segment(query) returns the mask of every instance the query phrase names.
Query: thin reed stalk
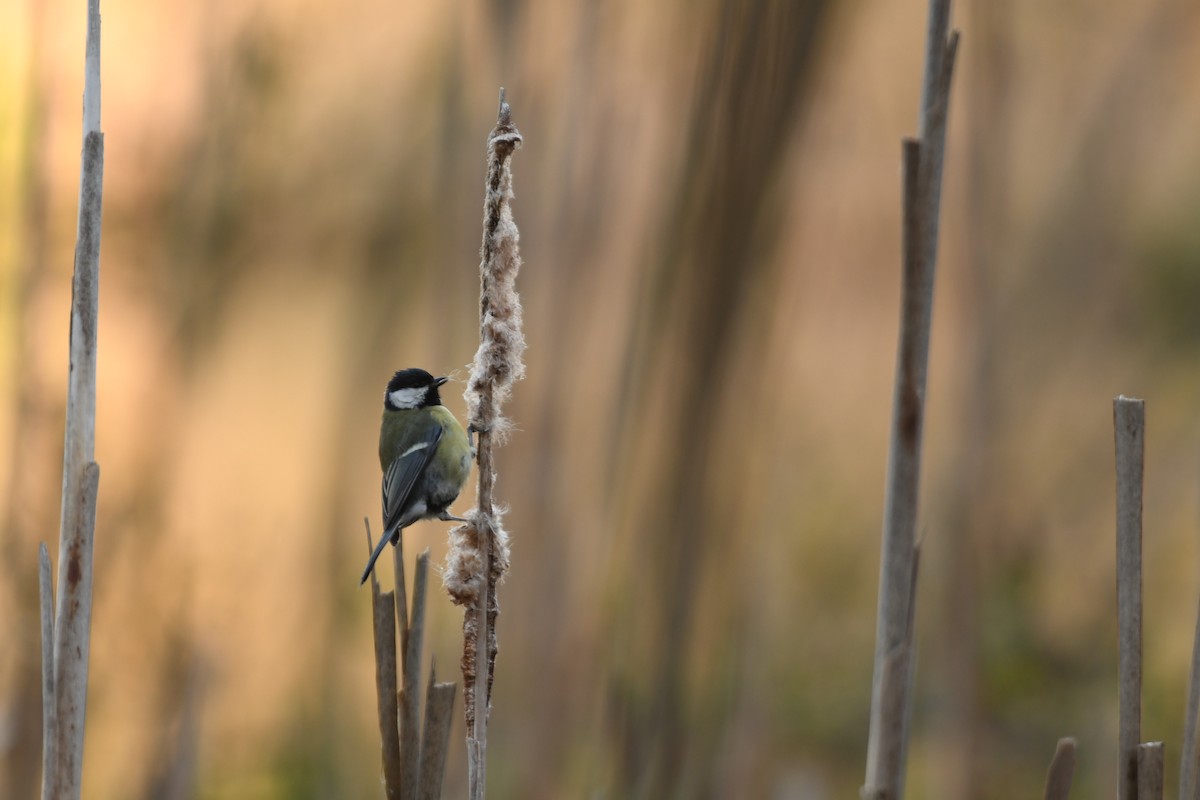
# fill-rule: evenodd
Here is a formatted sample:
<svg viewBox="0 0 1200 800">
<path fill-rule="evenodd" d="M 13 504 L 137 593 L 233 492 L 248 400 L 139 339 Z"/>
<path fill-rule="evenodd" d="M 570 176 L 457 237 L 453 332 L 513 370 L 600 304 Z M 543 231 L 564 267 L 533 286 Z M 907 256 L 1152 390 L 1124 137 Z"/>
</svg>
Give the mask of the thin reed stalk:
<svg viewBox="0 0 1200 800">
<path fill-rule="evenodd" d="M 875 659 L 864 798 L 902 798 L 911 701 L 913 629 L 917 551 L 916 533 L 925 397 L 938 236 L 942 167 L 951 82 L 959 33 L 948 33 L 950 0 L 931 0 L 918 138 L 902 142 L 903 195 L 902 296 L 885 501 Z"/>
<path fill-rule="evenodd" d="M 1044 794 L 1044 800 L 1068 800 L 1074 773 L 1076 757 L 1076 741 L 1072 738 L 1063 738 L 1058 741 L 1055 752 L 1047 772 Z"/>
<path fill-rule="evenodd" d="M 64 448 L 57 596 L 54 606 L 53 647 L 42 652 L 43 661 L 51 660 L 51 681 L 44 680 L 44 701 L 53 716 L 43 730 L 43 771 L 42 794 L 44 800 L 77 800 L 81 792 L 92 605 L 93 551 L 99 468 L 94 459 L 95 433 L 99 267 L 102 215 L 104 136 L 100 129 L 100 25 L 99 0 L 88 0 L 83 107 L 83 136 L 76 245 L 71 309 L 69 370 Z M 43 586 L 43 620 L 49 615 Z"/>
<path fill-rule="evenodd" d="M 1144 401 L 1118 395 L 1113 402 L 1116 459 L 1117 509 L 1116 541 L 1117 593 L 1119 637 L 1119 708 L 1118 795 L 1121 800 L 1136 800 L 1138 796 L 1138 748 L 1140 741 L 1142 666 L 1142 505 L 1145 418 Z"/>
<path fill-rule="evenodd" d="M 1181 755 L 1179 800 L 1200 800 L 1200 739 L 1197 729 L 1200 724 L 1200 608 L 1198 608 L 1194 636 L 1190 678 L 1186 712 L 1183 746 Z"/>
</svg>

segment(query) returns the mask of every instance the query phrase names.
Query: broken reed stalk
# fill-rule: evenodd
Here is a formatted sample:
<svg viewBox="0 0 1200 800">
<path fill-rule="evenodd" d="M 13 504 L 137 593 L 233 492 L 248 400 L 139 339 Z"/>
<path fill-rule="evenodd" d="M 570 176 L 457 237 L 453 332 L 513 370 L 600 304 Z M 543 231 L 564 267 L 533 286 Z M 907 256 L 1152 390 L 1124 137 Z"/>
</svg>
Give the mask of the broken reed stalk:
<svg viewBox="0 0 1200 800">
<path fill-rule="evenodd" d="M 1136 761 L 1137 767 L 1137 800 L 1162 800 L 1164 784 L 1164 747 L 1163 742 L 1147 742 L 1138 745 Z"/>
<path fill-rule="evenodd" d="M 1116 556 L 1119 639 L 1119 800 L 1136 800 L 1138 793 L 1137 763 L 1140 738 L 1142 667 L 1142 502 L 1145 416 L 1143 400 L 1118 396 L 1113 402 L 1116 460 L 1117 504 Z"/>
<path fill-rule="evenodd" d="M 412 616 L 408 626 L 407 644 L 403 645 L 403 676 L 400 703 L 400 716 L 402 771 L 401 775 L 402 797 L 406 800 L 416 797 L 419 778 L 421 746 L 419 682 L 423 651 L 429 551 L 427 547 L 417 558 L 414 571 L 412 606 Z"/>
<path fill-rule="evenodd" d="M 1068 800 L 1074 773 L 1076 754 L 1076 741 L 1072 738 L 1063 738 L 1058 741 L 1055 752 L 1047 772 L 1044 794 L 1044 800 Z"/>
<path fill-rule="evenodd" d="M 916 593 L 916 528 L 924 406 L 937 249 L 942 167 L 950 90 L 959 32 L 948 33 L 950 0 L 931 0 L 918 139 L 905 139 L 902 144 L 903 195 L 902 296 L 885 501 L 872 701 L 865 782 L 861 792 L 863 798 L 902 798 L 912 676 L 913 618 Z"/>
<path fill-rule="evenodd" d="M 476 507 L 468 512 L 467 523 L 452 529 L 443 583 L 455 603 L 464 606 L 464 640 L 462 662 L 467 739 L 469 798 L 479 800 L 485 797 L 487 726 L 497 646 L 495 624 L 499 609 L 496 594 L 497 585 L 509 567 L 509 543 L 494 502 L 495 471 L 493 449 L 503 438 L 509 426 L 500 409 L 510 394 L 512 383 L 524 376 L 522 310 L 515 282 L 521 263 L 518 246 L 519 234 L 511 213 L 512 187 L 511 156 L 522 142 L 501 87 L 498 120 L 487 141 L 487 169 L 480 267 L 480 340 L 465 393 L 470 428 L 478 434 Z"/>
<path fill-rule="evenodd" d="M 400 783 L 400 797 L 408 800 L 415 796 L 418 777 L 421 735 L 419 723 L 419 699 L 417 691 L 423 646 L 425 595 L 425 572 L 428 562 L 428 549 L 418 557 L 414 582 L 412 616 L 410 621 L 406 581 L 403 542 L 403 527 L 397 530 L 393 551 L 395 590 L 395 618 L 399 628 L 400 646 L 398 660 L 402 670 L 401 686 L 399 696 L 399 731 L 401 762 Z M 415 643 L 413 630 L 417 630 Z"/>
<path fill-rule="evenodd" d="M 453 718 L 453 708 L 456 686 L 453 682 L 440 683 L 436 681 L 436 664 L 431 664 L 425 709 L 424 729 L 419 768 L 420 783 L 417 794 L 417 800 L 436 800 L 440 798 Z"/>
<path fill-rule="evenodd" d="M 411 619 L 401 618 L 409 604 L 398 596 L 405 592 L 402 554 L 396 557 L 396 592 L 381 592 L 373 570 L 371 577 L 377 696 L 385 797 L 389 800 L 439 799 L 449 741 L 449 728 L 456 686 L 452 683 L 436 683 L 431 669 L 424 736 L 420 724 L 419 672 L 422 659 L 429 553 L 428 548 L 418 556 L 415 569 Z M 364 520 L 369 555 L 373 549 L 368 520 Z M 398 655 L 396 640 L 397 626 L 401 633 L 401 648 Z M 397 672 L 398 664 L 403 668 L 402 688 Z M 401 543 L 397 542 L 397 553 L 402 553 Z"/>
<path fill-rule="evenodd" d="M 48 670 L 52 679 L 44 682 L 44 702 L 54 717 L 43 731 L 43 772 L 42 795 L 45 800 L 78 800 L 81 789 L 92 602 L 93 550 L 99 467 L 94 460 L 95 430 L 97 329 L 104 151 L 104 137 L 100 129 L 100 25 L 99 0 L 88 0 L 83 105 L 83 139 L 70 329 L 70 352 L 64 451 L 57 596 L 54 606 L 53 647 L 42 651 L 44 677 Z M 43 620 L 50 614 L 47 592 L 43 590 Z"/>
<path fill-rule="evenodd" d="M 394 601 L 392 592 L 381 593 L 375 571 L 370 574 L 373 617 L 373 631 L 376 674 L 377 702 L 385 796 L 389 800 L 401 800 L 401 745 L 398 724 L 397 662 L 396 643 L 396 607 L 398 601 Z M 368 520 L 364 518 L 369 556 L 373 549 Z"/>
<path fill-rule="evenodd" d="M 1198 608 L 1193 646 L 1189 688 L 1186 712 L 1183 748 L 1181 755 L 1179 800 L 1200 800 L 1200 742 L 1197 735 L 1200 713 L 1200 608 Z"/>
</svg>

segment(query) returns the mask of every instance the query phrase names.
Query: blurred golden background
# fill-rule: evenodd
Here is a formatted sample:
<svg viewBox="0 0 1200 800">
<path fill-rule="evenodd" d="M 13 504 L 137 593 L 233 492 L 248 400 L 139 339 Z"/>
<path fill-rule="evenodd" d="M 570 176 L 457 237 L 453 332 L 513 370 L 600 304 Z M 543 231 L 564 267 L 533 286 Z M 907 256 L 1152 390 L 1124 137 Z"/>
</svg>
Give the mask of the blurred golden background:
<svg viewBox="0 0 1200 800">
<path fill-rule="evenodd" d="M 513 568 L 503 588 L 488 777 L 494 798 L 824 798 L 856 796 L 865 759 L 882 498 L 899 286 L 899 138 L 915 132 L 926 3 L 721 0 L 698 2 L 168 2 L 105 0 L 102 122 L 106 137 L 97 442 L 101 479 L 84 796 L 99 798 L 338 798 L 379 796 L 369 592 L 355 585 L 366 553 L 361 517 L 378 518 L 377 420 L 386 377 L 405 365 L 464 377 L 477 342 L 477 269 L 485 146 L 503 84 L 526 144 L 514 160 L 529 368 L 508 409 L 519 429 L 499 455 L 499 488 L 514 541 Z M 1200 10 L 1193 2 L 972 2 L 954 9 L 963 37 L 950 117 L 925 445 L 917 692 L 908 782 L 910 797 L 1035 797 L 1058 736 L 1080 739 L 1079 796 L 1109 792 L 1116 775 L 1116 648 L 1111 398 L 1119 392 L 1147 398 L 1145 739 L 1166 739 L 1169 784 L 1177 767 L 1197 595 L 1197 397 L 1200 392 Z M 13 0 L 0 5 L 0 711 L 0 797 L 35 797 L 40 733 L 35 543 L 57 544 L 69 302 L 78 182 L 84 2 Z M 457 676 L 461 614 L 438 589 L 430 597 L 429 643 L 442 677 Z M 423 523 L 409 531 L 407 552 L 444 553 L 444 524 Z M 445 796 L 465 796 L 464 732 L 457 723 Z"/>
</svg>

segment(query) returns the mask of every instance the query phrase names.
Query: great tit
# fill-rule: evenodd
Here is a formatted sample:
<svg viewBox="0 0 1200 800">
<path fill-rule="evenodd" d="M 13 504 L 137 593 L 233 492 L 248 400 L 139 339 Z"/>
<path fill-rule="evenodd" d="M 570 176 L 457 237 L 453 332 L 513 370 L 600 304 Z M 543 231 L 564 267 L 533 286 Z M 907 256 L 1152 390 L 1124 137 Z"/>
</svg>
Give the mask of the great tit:
<svg viewBox="0 0 1200 800">
<path fill-rule="evenodd" d="M 384 547 L 389 541 L 396 544 L 401 529 L 423 519 L 462 520 L 449 514 L 448 507 L 458 496 L 470 472 L 471 448 L 469 438 L 456 418 L 441 402 L 438 390 L 449 378 L 435 377 L 421 369 L 410 368 L 396 372 L 388 382 L 385 393 L 379 444 L 380 463 L 383 471 L 382 496 L 384 533 L 375 548 L 363 572 L 360 584 L 365 583 Z"/>
</svg>

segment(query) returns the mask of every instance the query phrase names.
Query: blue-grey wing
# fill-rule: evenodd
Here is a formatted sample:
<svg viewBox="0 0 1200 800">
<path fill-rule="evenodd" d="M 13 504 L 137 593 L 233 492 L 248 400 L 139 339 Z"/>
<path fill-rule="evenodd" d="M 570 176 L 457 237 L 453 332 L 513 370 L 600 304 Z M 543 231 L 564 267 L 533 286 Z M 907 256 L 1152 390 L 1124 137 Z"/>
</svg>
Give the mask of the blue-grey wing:
<svg viewBox="0 0 1200 800">
<path fill-rule="evenodd" d="M 410 497 L 413 488 L 433 457 L 444 429 L 439 425 L 432 425 L 421 438 L 413 442 L 406 452 L 402 453 L 390 463 L 383 477 L 382 486 L 382 503 L 385 534 L 385 541 L 401 522 L 405 513 L 410 507 Z"/>
</svg>

